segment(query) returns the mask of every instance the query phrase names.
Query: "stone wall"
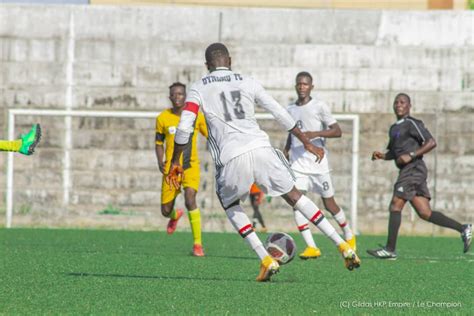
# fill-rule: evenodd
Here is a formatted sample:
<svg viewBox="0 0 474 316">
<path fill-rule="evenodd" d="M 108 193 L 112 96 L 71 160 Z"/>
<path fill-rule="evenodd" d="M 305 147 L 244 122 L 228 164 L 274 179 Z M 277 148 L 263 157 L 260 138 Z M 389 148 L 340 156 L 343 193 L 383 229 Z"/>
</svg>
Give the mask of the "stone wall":
<svg viewBox="0 0 474 316">
<path fill-rule="evenodd" d="M 330 103 L 334 113 L 359 114 L 361 119 L 359 181 L 359 229 L 365 233 L 384 233 L 386 229 L 387 209 L 397 171 L 391 162 L 370 162 L 370 152 L 386 147 L 388 127 L 395 121 L 390 106 L 396 93 L 403 91 L 412 97 L 413 115 L 422 119 L 438 140 L 438 148 L 425 158 L 430 170 L 429 186 L 433 194 L 433 206 L 461 221 L 472 221 L 474 197 L 474 66 L 473 13 L 468 11 L 440 11 L 436 12 L 214 8 L 192 7 L 35 6 L 3 5 L 0 9 L 0 118 L 5 136 L 7 128 L 7 110 L 12 108 L 65 109 L 68 102 L 66 98 L 68 65 L 72 64 L 72 101 L 68 104 L 75 110 L 101 110 L 160 111 L 169 105 L 167 97 L 169 83 L 179 80 L 188 84 L 205 73 L 203 51 L 208 44 L 219 40 L 227 44 L 233 57 L 233 68 L 258 78 L 282 105 L 294 100 L 294 75 L 301 70 L 311 71 L 315 79 L 316 95 Z M 16 131 L 25 131 L 32 122 L 41 122 L 44 128 L 44 138 L 36 155 L 32 157 L 15 156 L 15 203 L 14 226 L 41 226 L 106 227 L 142 229 L 163 229 L 165 221 L 159 212 L 161 179 L 154 154 L 154 121 L 149 119 L 74 118 L 72 122 L 71 179 L 70 205 L 63 204 L 63 154 L 65 129 L 64 118 L 18 117 Z M 343 138 L 329 141 L 337 199 L 347 212 L 350 208 L 351 124 L 342 121 Z M 199 203 L 203 211 L 204 230 L 232 230 L 214 194 L 213 165 L 203 140 L 201 144 L 202 179 Z M 280 199 L 275 199 L 261 207 L 271 229 L 293 230 L 292 214 Z M 416 234 L 447 232 L 417 220 L 407 206 L 401 230 Z M 264 128 L 270 133 L 276 148 L 284 145 L 285 133 L 271 122 L 263 121 Z M 5 193 L 5 171 L 0 176 L 0 192 Z M 6 167 L 6 155 L 0 155 L 0 164 Z M 4 211 L 6 205 L 0 200 L 0 211 Z"/>
</svg>

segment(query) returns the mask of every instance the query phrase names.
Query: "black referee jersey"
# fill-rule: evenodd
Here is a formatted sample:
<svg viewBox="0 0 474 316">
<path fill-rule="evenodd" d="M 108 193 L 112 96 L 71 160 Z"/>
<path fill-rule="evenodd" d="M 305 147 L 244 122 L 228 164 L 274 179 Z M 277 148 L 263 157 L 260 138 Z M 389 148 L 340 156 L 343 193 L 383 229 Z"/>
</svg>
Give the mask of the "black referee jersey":
<svg viewBox="0 0 474 316">
<path fill-rule="evenodd" d="M 387 147 L 389 153 L 395 160 L 403 154 L 409 154 L 410 152 L 414 152 L 422 146 L 429 139 L 433 138 L 430 132 L 426 128 L 421 120 L 416 119 L 410 116 L 408 116 L 398 121 L 391 126 L 389 132 L 389 143 Z M 404 166 L 396 165 L 400 169 L 411 167 L 417 164 L 424 164 L 423 160 L 423 156 L 420 156 Z"/>
</svg>

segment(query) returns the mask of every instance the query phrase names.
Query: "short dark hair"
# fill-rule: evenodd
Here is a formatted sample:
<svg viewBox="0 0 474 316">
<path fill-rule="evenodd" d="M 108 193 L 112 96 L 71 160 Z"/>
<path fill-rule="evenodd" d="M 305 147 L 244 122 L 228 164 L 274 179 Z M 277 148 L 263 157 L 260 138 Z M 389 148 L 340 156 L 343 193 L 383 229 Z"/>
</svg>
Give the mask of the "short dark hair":
<svg viewBox="0 0 474 316">
<path fill-rule="evenodd" d="M 405 97 L 408 101 L 409 104 L 411 104 L 411 98 L 405 93 L 398 93 L 395 98 L 395 100 L 400 96 L 401 96 Z"/>
<path fill-rule="evenodd" d="M 227 48 L 224 44 L 220 43 L 214 43 L 210 45 L 206 48 L 205 54 L 205 58 L 207 63 L 212 63 L 216 60 L 223 57 L 229 57 L 229 52 Z"/>
<path fill-rule="evenodd" d="M 184 90 L 186 90 L 186 85 L 180 82 L 175 82 L 169 86 L 169 88 L 170 90 L 175 87 L 183 87 Z"/>
<path fill-rule="evenodd" d="M 296 76 L 296 80 L 300 77 L 308 77 L 311 81 L 312 83 L 313 79 L 310 73 L 306 71 L 301 71 L 303 72 L 299 72 Z"/>
</svg>

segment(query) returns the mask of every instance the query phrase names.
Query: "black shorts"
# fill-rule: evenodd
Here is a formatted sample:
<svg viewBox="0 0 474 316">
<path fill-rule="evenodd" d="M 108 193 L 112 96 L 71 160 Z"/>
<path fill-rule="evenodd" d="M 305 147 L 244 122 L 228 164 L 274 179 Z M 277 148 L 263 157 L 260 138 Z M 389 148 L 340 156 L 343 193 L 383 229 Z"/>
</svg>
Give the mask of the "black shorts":
<svg viewBox="0 0 474 316">
<path fill-rule="evenodd" d="M 416 196 L 422 196 L 431 199 L 431 196 L 427 184 L 427 169 L 425 164 L 421 160 L 419 162 L 413 165 L 409 165 L 402 169 L 401 169 L 397 180 L 394 186 L 394 195 L 408 201 L 412 200 Z"/>
</svg>

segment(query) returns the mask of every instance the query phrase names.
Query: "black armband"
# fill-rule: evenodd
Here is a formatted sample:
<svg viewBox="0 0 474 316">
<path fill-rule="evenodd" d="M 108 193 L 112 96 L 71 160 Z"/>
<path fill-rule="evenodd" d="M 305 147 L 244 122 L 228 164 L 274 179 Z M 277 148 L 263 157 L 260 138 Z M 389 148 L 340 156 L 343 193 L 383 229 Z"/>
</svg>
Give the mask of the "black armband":
<svg viewBox="0 0 474 316">
<path fill-rule="evenodd" d="M 163 142 L 165 138 L 165 135 L 164 134 L 156 133 L 155 137 L 155 141 L 158 141 Z"/>
<path fill-rule="evenodd" d="M 295 123 L 295 125 L 290 129 L 287 131 L 291 133 L 297 126 L 297 123 Z"/>
</svg>

